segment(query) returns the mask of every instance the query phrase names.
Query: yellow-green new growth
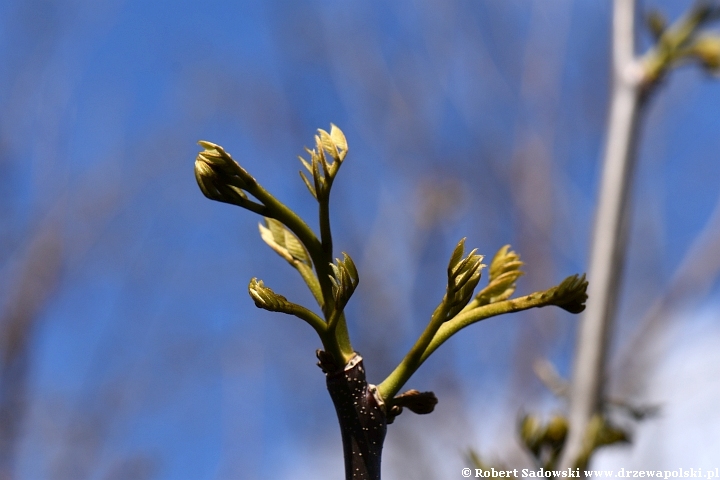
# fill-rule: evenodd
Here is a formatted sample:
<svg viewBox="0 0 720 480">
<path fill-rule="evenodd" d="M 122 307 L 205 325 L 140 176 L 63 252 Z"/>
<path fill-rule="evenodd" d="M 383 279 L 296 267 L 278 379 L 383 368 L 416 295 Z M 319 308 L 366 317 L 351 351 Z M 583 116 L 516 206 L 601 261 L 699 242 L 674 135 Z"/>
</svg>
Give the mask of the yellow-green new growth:
<svg viewBox="0 0 720 480">
<path fill-rule="evenodd" d="M 324 304 L 321 288 L 315 273 L 312 268 L 313 264 L 309 253 L 307 249 L 299 239 L 287 227 L 277 220 L 266 217 L 264 220 L 266 225 L 258 224 L 261 237 L 266 244 L 298 271 L 305 282 L 321 308 Z"/>
<path fill-rule="evenodd" d="M 332 123 L 330 133 L 320 129 L 315 137 L 316 148 L 312 150 L 305 148 L 306 152 L 310 155 L 310 164 L 301 156 L 297 156 L 304 166 L 312 176 L 313 182 L 311 183 L 303 171 L 298 172 L 311 194 L 319 201 L 328 197 L 330 188 L 340 166 L 347 155 L 348 147 L 346 139 L 342 131 Z M 334 161 L 329 161 L 327 153 Z"/>
<path fill-rule="evenodd" d="M 510 298 L 515 290 L 515 282 L 522 274 L 520 257 L 506 245 L 494 257 L 490 268 L 488 285 L 472 298 L 481 277 L 483 256 L 474 249 L 465 256 L 465 238 L 459 241 L 450 258 L 447 269 L 447 286 L 443 297 L 422 334 L 394 371 L 377 388 L 367 383 L 360 356 L 353 350 L 348 334 L 344 311 L 359 282 L 357 268 L 349 255 L 343 252 L 342 258 L 333 260 L 332 238 L 330 229 L 329 200 L 332 184 L 348 151 L 346 138 L 340 129 L 331 124 L 330 132 L 320 129 L 315 137 L 315 150 L 306 149 L 311 161 L 299 158 L 312 177 L 312 182 L 303 171 L 300 176 L 318 204 L 320 239 L 299 216 L 267 191 L 219 145 L 203 141 L 199 142 L 204 149 L 195 160 L 195 176 L 201 191 L 210 199 L 237 205 L 262 215 L 265 219 L 258 227 L 262 241 L 299 272 L 322 310 L 321 316 L 273 291 L 256 278 L 252 278 L 247 289 L 257 308 L 293 315 L 303 320 L 315 329 L 325 349 L 316 351 L 322 368 L 327 375 L 328 388 L 338 413 L 344 441 L 354 435 L 353 415 L 369 407 L 381 416 L 370 418 L 376 435 L 373 445 L 382 444 L 386 425 L 406 408 L 418 414 L 429 414 L 438 402 L 434 393 L 411 390 L 396 396 L 399 390 L 427 358 L 445 341 L 464 327 L 490 317 L 535 307 L 556 305 L 576 314 L 584 308 L 587 284 L 584 277 L 572 276 L 554 288 L 515 299 Z M 354 465 L 360 465 L 368 472 L 379 472 L 379 452 L 371 463 L 365 461 L 369 440 L 365 437 L 365 444 L 355 451 L 352 442 L 346 443 L 346 467 L 355 476 Z M 365 397 L 364 389 L 373 394 Z"/>
<path fill-rule="evenodd" d="M 198 141 L 205 150 L 199 153 L 195 162 L 195 175 L 198 185 L 205 196 L 210 199 L 239 206 L 260 214 L 267 214 L 266 207 L 249 199 L 245 191 L 257 186 L 254 178 L 230 157 L 221 146 L 205 141 Z"/>
<path fill-rule="evenodd" d="M 657 40 L 655 47 L 649 50 L 642 58 L 643 76 L 643 83 L 648 86 L 656 82 L 671 69 L 682 64 L 694 59 L 698 59 L 707 72 L 715 75 L 720 74 L 720 36 L 716 33 L 701 32 L 701 28 L 711 21 L 720 17 L 720 7 L 699 1 L 696 6 L 686 15 L 669 26 L 663 15 L 658 12 L 652 12 L 648 17 L 648 24 L 651 31 Z"/>
<path fill-rule="evenodd" d="M 257 307 L 265 310 L 293 315 L 305 321 L 315 329 L 322 338 L 326 329 L 325 322 L 313 312 L 302 306 L 289 301 L 283 296 L 264 286 L 263 281 L 256 278 L 252 278 L 248 287 L 249 294 Z"/>
<path fill-rule="evenodd" d="M 474 250 L 463 259 L 465 239 L 462 239 L 453 251 L 448 268 L 448 285 L 446 295 L 434 312 L 425 330 L 395 370 L 377 387 L 384 401 L 391 402 L 393 397 L 425 360 L 441 345 L 461 329 L 485 319 L 502 314 L 552 305 L 558 306 L 572 313 L 577 313 L 585 309 L 587 282 L 584 276 L 575 275 L 568 277 L 559 285 L 544 291 L 513 299 L 509 298 L 515 290 L 515 280 L 521 276 L 519 256 L 507 246 L 502 247 L 495 256 L 491 265 L 489 285 L 468 303 L 479 280 L 482 256 L 476 255 Z"/>
<path fill-rule="evenodd" d="M 494 256 L 489 269 L 489 280 L 488 285 L 479 292 L 475 298 L 475 302 L 472 307 L 484 305 L 507 299 L 515 292 L 517 279 L 525 273 L 520 270 L 523 264 L 518 254 L 510 249 L 510 245 L 505 245 Z"/>
<path fill-rule="evenodd" d="M 277 253 L 297 270 L 309 288 L 323 312 L 324 320 L 306 308 L 292 303 L 263 285 L 261 281 L 252 280 L 249 287 L 250 294 L 258 308 L 292 314 L 308 322 L 319 334 L 326 351 L 337 359 L 337 364 L 342 365 L 354 355 L 347 332 L 343 309 L 357 284 L 357 271 L 347 255 L 336 266 L 332 266 L 332 243 L 329 214 L 329 196 L 332 183 L 348 151 L 347 139 L 338 127 L 331 125 L 330 133 L 320 129 L 315 137 L 316 149 L 307 151 L 311 154 L 311 163 L 303 162 L 313 175 L 313 187 L 302 174 L 319 204 L 320 239 L 299 216 L 267 191 L 219 145 L 205 141 L 198 142 L 205 149 L 198 154 L 195 163 L 195 176 L 201 191 L 210 199 L 240 206 L 265 217 L 259 228 L 262 239 Z"/>
<path fill-rule="evenodd" d="M 333 273 L 329 276 L 332 286 L 332 292 L 334 303 L 333 311 L 328 320 L 328 330 L 332 332 L 335 328 L 338 320 L 343 312 L 346 305 L 356 288 L 359 282 L 359 276 L 354 263 L 351 258 L 347 253 L 343 252 L 343 259 L 337 259 L 335 264 L 330 264 Z"/>
<path fill-rule="evenodd" d="M 296 236 L 280 222 L 274 219 L 265 217 L 265 226 L 261 223 L 258 225 L 261 237 L 272 249 L 287 261 L 294 267 L 297 268 L 297 264 L 300 263 L 312 268 L 312 262 L 306 248 L 302 244 Z"/>
<path fill-rule="evenodd" d="M 464 259 L 463 257 L 464 247 L 466 238 L 462 238 L 457 245 L 452 255 L 447 269 L 448 279 L 446 294 L 441 304 L 442 309 L 445 311 L 444 320 L 452 318 L 468 304 L 481 277 L 481 270 L 485 266 L 482 262 L 483 256 L 476 254 L 477 249 L 472 250 Z"/>
</svg>

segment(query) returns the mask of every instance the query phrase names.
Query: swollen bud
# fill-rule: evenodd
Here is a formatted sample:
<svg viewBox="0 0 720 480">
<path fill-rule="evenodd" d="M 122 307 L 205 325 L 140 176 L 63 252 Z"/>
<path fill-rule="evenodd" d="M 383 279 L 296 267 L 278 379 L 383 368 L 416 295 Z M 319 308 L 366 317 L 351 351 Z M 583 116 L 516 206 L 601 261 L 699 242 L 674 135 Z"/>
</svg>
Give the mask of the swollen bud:
<svg viewBox="0 0 720 480">
<path fill-rule="evenodd" d="M 521 439 L 527 448 L 536 455 L 540 452 L 543 433 L 543 429 L 539 419 L 530 415 L 525 415 L 522 419 L 520 425 L 520 435 Z"/>
<path fill-rule="evenodd" d="M 553 445 L 561 446 L 564 442 L 568 431 L 568 424 L 566 419 L 561 416 L 557 415 L 553 417 L 548 423 L 545 430 L 545 441 Z"/>
<path fill-rule="evenodd" d="M 285 313 L 289 313 L 290 305 L 286 298 L 284 296 L 277 294 L 269 288 L 264 286 L 263 281 L 256 278 L 252 278 L 249 285 L 249 293 L 254 302 L 256 307 L 270 311 Z"/>
</svg>

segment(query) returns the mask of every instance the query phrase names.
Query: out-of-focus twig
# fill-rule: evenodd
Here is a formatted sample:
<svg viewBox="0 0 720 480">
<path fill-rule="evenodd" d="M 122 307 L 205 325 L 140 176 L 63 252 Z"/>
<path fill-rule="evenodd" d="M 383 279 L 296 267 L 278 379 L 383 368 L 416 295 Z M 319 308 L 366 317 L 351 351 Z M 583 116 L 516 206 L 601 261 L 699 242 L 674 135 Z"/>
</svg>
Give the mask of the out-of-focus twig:
<svg viewBox="0 0 720 480">
<path fill-rule="evenodd" d="M 0 312 L 0 480 L 11 480 L 16 447 L 26 402 L 28 355 L 28 344 L 39 314 L 56 288 L 60 275 L 62 264 L 62 246 L 58 227 L 51 219 L 47 224 L 42 226 L 29 242 L 20 270 L 16 276 L 15 287 L 7 300 L 4 311 Z"/>
<path fill-rule="evenodd" d="M 562 378 L 557 371 L 554 366 L 549 360 L 543 358 L 536 360 L 533 364 L 533 369 L 536 375 L 547 388 L 557 397 L 567 397 L 569 393 L 570 387 L 569 382 Z"/>
<path fill-rule="evenodd" d="M 611 321 L 615 311 L 626 247 L 626 216 L 630 185 L 636 157 L 635 149 L 638 120 L 642 104 L 641 71 L 634 54 L 634 24 L 635 0 L 615 0 L 613 6 L 613 48 L 612 57 L 613 87 L 598 206 L 595 221 L 589 271 L 588 307 L 581 321 L 572 378 L 569 418 L 569 436 L 561 458 L 561 468 L 571 467 L 581 451 L 586 429 L 593 415 L 600 407 L 604 377 L 604 367 Z"/>
<path fill-rule="evenodd" d="M 699 2 L 684 16 L 670 26 L 658 13 L 651 20 L 651 28 L 656 38 L 656 44 L 641 57 L 636 57 L 634 51 L 634 0 L 614 0 L 613 20 L 613 89 L 599 201 L 594 228 L 594 239 L 590 261 L 590 302 L 580 327 L 570 395 L 569 436 L 561 460 L 561 468 L 573 467 L 580 458 L 589 459 L 588 455 L 580 454 L 587 437 L 591 420 L 601 412 L 604 395 L 606 353 L 609 342 L 609 334 L 619 294 L 627 240 L 628 201 L 635 163 L 639 121 L 645 101 L 668 71 L 689 61 L 698 61 L 708 73 L 717 74 L 720 63 L 720 37 L 701 31 L 701 27 L 720 16 L 720 5 L 708 2 Z"/>
</svg>

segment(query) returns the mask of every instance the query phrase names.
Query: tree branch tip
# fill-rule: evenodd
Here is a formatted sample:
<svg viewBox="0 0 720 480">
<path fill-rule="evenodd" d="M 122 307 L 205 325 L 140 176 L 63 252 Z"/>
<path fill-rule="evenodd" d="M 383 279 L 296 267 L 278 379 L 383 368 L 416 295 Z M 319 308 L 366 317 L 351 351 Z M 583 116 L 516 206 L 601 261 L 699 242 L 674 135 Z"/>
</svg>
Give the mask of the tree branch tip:
<svg viewBox="0 0 720 480">
<path fill-rule="evenodd" d="M 580 313 L 585 310 L 588 297 L 587 292 L 588 282 L 585 274 L 580 275 L 576 274 L 568 277 L 558 286 L 552 296 L 555 297 L 553 304 L 571 313 L 576 314 Z"/>
</svg>

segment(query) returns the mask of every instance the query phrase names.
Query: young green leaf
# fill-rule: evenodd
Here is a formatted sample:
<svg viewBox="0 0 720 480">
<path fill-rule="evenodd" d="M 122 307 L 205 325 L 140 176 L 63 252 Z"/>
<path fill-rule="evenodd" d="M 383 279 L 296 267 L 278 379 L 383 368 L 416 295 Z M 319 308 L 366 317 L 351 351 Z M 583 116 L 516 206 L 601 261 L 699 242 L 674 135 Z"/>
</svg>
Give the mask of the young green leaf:
<svg viewBox="0 0 720 480">
<path fill-rule="evenodd" d="M 337 149 L 340 151 L 340 157 L 339 161 L 343 160 L 347 154 L 348 150 L 348 146 L 346 138 L 342 130 L 335 125 L 331 124 L 330 136 Z"/>
<path fill-rule="evenodd" d="M 359 282 L 359 278 L 357 270 L 354 263 L 351 258 L 347 253 L 343 252 L 343 259 L 336 259 L 336 264 L 330 264 L 333 274 L 329 277 L 332 284 L 335 309 L 338 315 L 342 311 L 352 295 Z"/>
<path fill-rule="evenodd" d="M 310 163 L 302 157 L 298 157 L 313 178 L 312 183 L 304 172 L 300 172 L 301 178 L 313 196 L 319 201 L 327 201 L 333 180 L 337 173 L 339 168 L 347 153 L 347 142 L 342 132 L 336 126 L 331 124 L 331 132 L 320 129 L 315 137 L 316 148 L 312 150 L 306 147 L 306 151 L 310 156 Z M 326 153 L 334 160 L 331 164 Z"/>
<path fill-rule="evenodd" d="M 467 256 L 463 258 L 465 238 L 463 238 L 458 243 L 451 256 L 448 266 L 448 284 L 445 296 L 443 300 L 447 312 L 445 320 L 452 318 L 464 308 L 470 300 L 481 276 L 481 269 L 485 266 L 482 262 L 483 256 L 476 254 L 477 249 L 471 251 Z"/>
<path fill-rule="evenodd" d="M 255 304 L 259 308 L 274 312 L 278 312 L 293 315 L 303 320 L 313 327 L 320 336 L 322 338 L 326 330 L 326 324 L 320 317 L 308 309 L 300 305 L 288 301 L 285 297 L 274 292 L 269 288 L 264 286 L 263 281 L 252 278 L 248 287 L 249 293 Z"/>
<path fill-rule="evenodd" d="M 248 287 L 249 293 L 255 304 L 259 308 L 274 312 L 292 313 L 291 303 L 283 296 L 275 293 L 272 289 L 265 287 L 262 280 L 257 280 L 257 278 L 252 278 Z"/>
<path fill-rule="evenodd" d="M 560 285 L 556 287 L 552 293 L 552 300 L 547 304 L 556 305 L 571 313 L 577 314 L 584 311 L 586 302 L 588 297 L 586 292 L 588 284 L 584 273 L 581 277 L 576 274 L 566 278 Z"/>
<path fill-rule="evenodd" d="M 258 225 L 262 239 L 276 252 L 293 266 L 297 266 L 296 262 L 301 262 L 311 268 L 312 264 L 309 254 L 304 246 L 300 241 L 287 227 L 277 220 L 265 217 L 265 222 L 266 226 Z"/>
<path fill-rule="evenodd" d="M 264 215 L 267 210 L 263 204 L 249 200 L 246 190 L 254 190 L 257 186 L 256 180 L 236 162 L 232 158 L 221 146 L 205 141 L 198 141 L 205 150 L 197 155 L 194 167 L 196 180 L 203 194 L 210 199 L 239 206 Z"/>
<path fill-rule="evenodd" d="M 311 183 L 306 176 L 304 172 L 300 171 L 299 172 L 299 173 L 303 181 L 313 197 L 317 200 L 317 193 L 315 188 Z"/>
<path fill-rule="evenodd" d="M 508 299 L 515 292 L 517 279 L 525 273 L 520 270 L 523 264 L 519 259 L 519 255 L 510 249 L 510 245 L 505 245 L 494 256 L 489 269 L 489 284 L 476 295 L 477 306 L 480 306 Z"/>
</svg>

